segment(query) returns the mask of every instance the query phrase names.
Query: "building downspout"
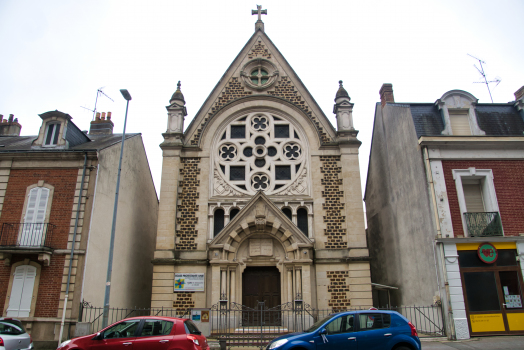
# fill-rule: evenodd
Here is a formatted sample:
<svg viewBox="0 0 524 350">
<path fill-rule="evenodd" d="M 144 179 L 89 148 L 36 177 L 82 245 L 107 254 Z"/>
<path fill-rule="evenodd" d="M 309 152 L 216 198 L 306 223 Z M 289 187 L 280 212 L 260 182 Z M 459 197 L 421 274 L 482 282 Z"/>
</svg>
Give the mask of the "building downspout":
<svg viewBox="0 0 524 350">
<path fill-rule="evenodd" d="M 87 165 L 87 152 L 84 155 L 84 162 L 80 189 L 76 216 L 70 256 L 68 273 L 66 289 L 63 309 L 63 313 L 61 323 L 58 343 L 58 347 L 61 344 L 62 340 L 64 326 L 67 307 L 68 297 L 70 287 L 70 283 L 71 277 L 74 252 L 80 212 L 81 202 L 84 184 Z"/>
<path fill-rule="evenodd" d="M 449 284 L 447 276 L 447 272 L 445 264 L 445 257 L 443 244 L 434 241 L 439 252 L 440 260 L 442 263 L 443 278 L 448 308 L 447 319 L 449 327 L 449 332 L 448 339 L 452 340 L 456 340 L 455 327 L 453 317 L 453 311 L 450 298 Z M 427 178 L 430 188 L 430 192 L 435 219 L 437 234 L 437 239 L 442 237 L 440 222 L 438 214 L 437 203 L 435 192 L 435 188 L 432 174 L 427 146 L 423 146 L 424 161 Z M 435 266 L 437 274 L 438 275 L 437 265 L 435 260 Z"/>
</svg>

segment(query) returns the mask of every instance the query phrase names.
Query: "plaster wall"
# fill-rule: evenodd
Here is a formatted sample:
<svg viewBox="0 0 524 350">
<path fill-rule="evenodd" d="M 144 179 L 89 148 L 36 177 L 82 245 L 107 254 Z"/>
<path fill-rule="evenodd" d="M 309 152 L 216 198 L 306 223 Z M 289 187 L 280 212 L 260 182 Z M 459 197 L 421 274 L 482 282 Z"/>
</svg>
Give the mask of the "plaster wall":
<svg viewBox="0 0 524 350">
<path fill-rule="evenodd" d="M 430 203 L 422 153 L 418 144 L 411 114 L 407 106 L 388 104 L 383 108 L 377 104 L 365 199 L 366 203 L 368 228 L 367 234 L 371 260 L 371 274 L 373 282 L 400 288 L 391 292 L 391 305 L 429 305 L 433 303 L 433 296 L 438 293 L 437 279 L 433 246 L 433 239 L 436 234 Z"/>
<path fill-rule="evenodd" d="M 139 135 L 125 140 L 117 216 L 110 303 L 111 307 L 149 307 L 151 299 L 153 266 L 151 262 L 154 250 L 157 228 L 158 202 L 142 140 Z M 97 183 L 87 250 L 85 275 L 83 289 L 83 299 L 98 307 L 103 306 L 109 248 L 118 165 L 121 146 L 119 144 L 100 151 Z"/>
</svg>

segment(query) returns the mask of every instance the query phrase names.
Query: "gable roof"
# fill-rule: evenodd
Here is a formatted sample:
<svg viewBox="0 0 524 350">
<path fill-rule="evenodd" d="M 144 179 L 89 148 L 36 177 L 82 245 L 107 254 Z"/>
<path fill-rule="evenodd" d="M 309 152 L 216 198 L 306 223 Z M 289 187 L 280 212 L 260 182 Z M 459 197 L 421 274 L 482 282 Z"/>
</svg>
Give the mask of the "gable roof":
<svg viewBox="0 0 524 350">
<path fill-rule="evenodd" d="M 289 219 L 264 193 L 260 190 L 246 205 L 210 243 L 210 249 L 219 248 L 232 252 L 248 237 L 252 234 L 259 233 L 264 233 L 272 236 L 281 241 L 287 251 L 296 251 L 300 247 L 313 247 L 312 241 L 294 224 Z"/>
<path fill-rule="evenodd" d="M 257 29 L 230 65 L 196 114 L 184 133 L 184 138 L 186 146 L 199 146 L 203 132 L 215 115 L 230 103 L 239 99 L 254 96 L 278 97 L 298 107 L 313 123 L 317 129 L 321 143 L 329 143 L 334 141 L 336 134 L 335 129 L 293 69 L 264 31 Z M 242 69 L 243 64 L 259 56 L 268 59 L 278 67 L 279 77 L 275 84 L 262 92 L 251 90 L 242 85 L 239 73 Z"/>
</svg>

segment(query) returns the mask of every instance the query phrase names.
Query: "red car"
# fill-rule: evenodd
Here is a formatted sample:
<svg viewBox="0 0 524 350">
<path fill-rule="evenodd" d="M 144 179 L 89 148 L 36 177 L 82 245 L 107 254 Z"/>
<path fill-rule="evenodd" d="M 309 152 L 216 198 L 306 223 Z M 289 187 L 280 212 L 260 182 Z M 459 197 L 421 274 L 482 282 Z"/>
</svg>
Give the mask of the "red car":
<svg viewBox="0 0 524 350">
<path fill-rule="evenodd" d="M 210 349 L 206 339 L 194 324 L 188 319 L 169 317 L 144 316 L 124 319 L 94 334 L 77 338 L 63 342 L 58 348 L 60 350 L 71 350 L 75 349 L 82 350 L 111 350 L 115 349 L 144 350 L 169 350 L 173 349 L 184 350 L 208 350 Z"/>
</svg>

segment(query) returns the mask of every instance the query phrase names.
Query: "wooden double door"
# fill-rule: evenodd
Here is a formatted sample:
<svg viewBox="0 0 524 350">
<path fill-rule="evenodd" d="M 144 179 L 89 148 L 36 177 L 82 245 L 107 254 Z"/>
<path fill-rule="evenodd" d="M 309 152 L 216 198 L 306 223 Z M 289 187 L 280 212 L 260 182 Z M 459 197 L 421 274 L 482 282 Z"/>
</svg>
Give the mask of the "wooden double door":
<svg viewBox="0 0 524 350">
<path fill-rule="evenodd" d="M 272 266 L 268 267 L 248 267 L 244 270 L 242 278 L 242 302 L 244 309 L 242 317 L 244 326 L 279 325 L 281 317 L 278 307 L 281 303 L 281 283 L 280 273 L 277 268 Z"/>
</svg>

